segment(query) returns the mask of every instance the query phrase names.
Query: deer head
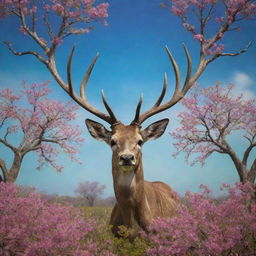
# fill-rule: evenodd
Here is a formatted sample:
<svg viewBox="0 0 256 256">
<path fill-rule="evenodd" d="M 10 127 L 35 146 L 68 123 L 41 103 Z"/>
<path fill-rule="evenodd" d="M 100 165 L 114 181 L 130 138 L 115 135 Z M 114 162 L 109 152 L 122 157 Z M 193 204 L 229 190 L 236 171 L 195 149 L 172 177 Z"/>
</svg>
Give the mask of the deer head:
<svg viewBox="0 0 256 256">
<path fill-rule="evenodd" d="M 87 119 L 86 122 L 87 127 L 90 133 L 95 139 L 106 142 L 112 149 L 114 162 L 118 165 L 120 170 L 127 171 L 135 169 L 138 165 L 141 158 L 141 147 L 146 141 L 156 139 L 160 137 L 164 132 L 166 128 L 169 121 L 168 119 L 164 119 L 156 122 L 150 125 L 146 129 L 142 130 L 140 125 L 132 122 L 130 125 L 125 125 L 119 122 L 111 126 L 111 132 L 107 129 L 101 124 L 97 122 Z"/>
<path fill-rule="evenodd" d="M 80 98 L 73 90 L 71 72 L 71 66 L 74 47 L 71 52 L 68 61 L 67 68 L 68 92 L 75 101 L 85 109 L 110 124 L 112 130 L 109 130 L 99 123 L 92 120 L 87 119 L 86 122 L 87 127 L 90 133 L 95 139 L 106 142 L 112 149 L 113 153 L 113 157 L 115 157 L 119 165 L 126 169 L 132 168 L 138 164 L 137 161 L 138 157 L 141 153 L 141 147 L 146 141 L 159 138 L 164 132 L 168 124 L 169 119 L 164 119 L 156 122 L 150 125 L 144 130 L 141 129 L 141 124 L 150 117 L 158 113 L 170 108 L 183 98 L 188 90 L 191 86 L 193 81 L 191 78 L 191 58 L 185 45 L 184 48 L 187 60 L 188 66 L 186 80 L 181 90 L 180 87 L 180 75 L 178 66 L 172 55 L 166 46 L 166 50 L 173 67 L 176 79 L 175 91 L 171 99 L 164 104 L 161 104 L 166 92 L 167 84 L 167 75 L 164 73 L 164 81 L 162 91 L 153 107 L 142 114 L 140 113 L 142 102 L 142 98 L 141 96 L 136 109 L 135 117 L 129 125 L 122 124 L 116 117 L 108 103 L 102 90 L 102 101 L 108 113 L 108 116 L 90 105 L 86 98 L 85 91 L 88 80 L 99 55 L 97 54 L 88 69 L 82 81 L 80 88 Z"/>
</svg>

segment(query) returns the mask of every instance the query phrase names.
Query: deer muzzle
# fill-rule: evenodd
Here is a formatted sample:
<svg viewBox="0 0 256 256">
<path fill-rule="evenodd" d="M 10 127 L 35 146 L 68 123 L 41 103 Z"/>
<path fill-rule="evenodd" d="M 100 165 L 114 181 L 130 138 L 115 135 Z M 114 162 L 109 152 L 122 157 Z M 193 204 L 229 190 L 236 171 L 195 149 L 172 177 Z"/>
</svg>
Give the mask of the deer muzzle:
<svg viewBox="0 0 256 256">
<path fill-rule="evenodd" d="M 121 154 L 119 157 L 119 165 L 124 166 L 134 166 L 135 164 L 135 156 L 132 154 Z"/>
</svg>

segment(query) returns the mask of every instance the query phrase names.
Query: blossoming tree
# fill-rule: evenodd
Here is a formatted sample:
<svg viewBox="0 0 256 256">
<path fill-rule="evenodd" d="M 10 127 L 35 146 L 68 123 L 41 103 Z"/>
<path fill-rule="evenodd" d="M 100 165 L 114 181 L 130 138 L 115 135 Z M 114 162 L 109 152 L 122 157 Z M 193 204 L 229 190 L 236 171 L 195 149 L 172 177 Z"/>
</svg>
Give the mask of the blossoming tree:
<svg viewBox="0 0 256 256">
<path fill-rule="evenodd" d="M 16 52 L 10 42 L 4 42 L 12 52 L 14 54 L 20 56 L 30 54 L 28 55 L 33 55 L 48 68 L 56 80 L 60 85 L 64 84 L 57 71 L 55 56 L 56 48 L 65 39 L 73 35 L 79 35 L 88 33 L 93 28 L 92 24 L 97 21 L 103 21 L 103 25 L 107 25 L 106 19 L 108 16 L 107 7 L 108 9 L 108 3 L 95 4 L 95 0 L 69 0 L 71 1 L 57 0 L 42 1 L 38 0 L 2 0 L 0 3 L 0 18 L 6 18 L 10 16 L 15 16 L 19 21 L 20 25 L 19 29 L 21 33 L 33 40 L 40 48 L 36 50 L 29 50 L 21 52 Z"/>
<path fill-rule="evenodd" d="M 256 146 L 256 100 L 245 100 L 243 95 L 237 96 L 232 96 L 233 84 L 224 89 L 217 83 L 216 85 L 201 89 L 195 88 L 193 92 L 185 99 L 182 102 L 186 109 L 178 115 L 180 119 L 181 127 L 170 133 L 176 141 L 174 145 L 177 150 L 176 155 L 180 152 L 185 152 L 187 161 L 194 154 L 198 155 L 192 162 L 192 164 L 199 162 L 203 164 L 210 155 L 215 152 L 227 155 L 233 161 L 241 182 L 247 182 L 245 181 L 255 182 L 256 176 L 256 158 L 252 156 Z M 244 151 L 243 156 L 240 158 L 236 152 L 236 150 L 229 142 L 228 137 L 235 133 L 247 140 L 248 144 Z M 252 158 L 252 163 L 250 167 L 249 162 L 250 155 Z"/>
<path fill-rule="evenodd" d="M 241 28 L 236 24 L 244 20 L 246 20 L 254 18 L 256 14 L 256 1 L 252 0 L 168 0 L 166 4 L 162 4 L 162 6 L 168 9 L 181 20 L 183 26 L 188 32 L 192 34 L 193 38 L 199 42 L 200 46 L 200 60 L 208 56 L 208 63 L 222 56 L 236 56 L 247 50 L 250 44 L 244 49 L 235 53 L 224 53 L 224 45 L 222 41 L 227 34 L 226 32 L 237 31 Z"/>
<path fill-rule="evenodd" d="M 24 156 L 31 151 L 35 151 L 38 157 L 38 170 L 46 163 L 50 165 L 58 171 L 62 170 L 63 166 L 57 164 L 56 159 L 61 150 L 66 153 L 74 160 L 78 161 L 76 156 L 79 151 L 75 145 L 80 145 L 83 141 L 80 128 L 72 123 L 76 116 L 77 107 L 70 102 L 64 103 L 46 98 L 50 91 L 47 87 L 47 83 L 27 85 L 24 82 L 23 89 L 20 94 L 16 94 L 9 88 L 0 90 L 0 144 L 13 152 L 14 157 L 10 168 L 8 170 L 5 159 L 0 158 L 0 167 L 5 181 L 14 182 L 18 176 Z M 25 98 L 28 103 L 25 108 L 19 101 Z"/>
<path fill-rule="evenodd" d="M 98 182 L 97 181 L 93 182 L 85 181 L 86 182 L 81 182 L 75 192 L 83 197 L 88 201 L 89 205 L 90 206 L 94 206 L 95 201 L 104 191 L 106 187 L 105 185 L 102 185 Z"/>
<path fill-rule="evenodd" d="M 30 54 L 35 56 L 38 60 L 46 66 L 60 86 L 80 105 L 82 106 L 84 92 L 82 92 L 84 88 L 81 88 L 81 97 L 75 94 L 71 85 L 71 64 L 74 47 L 71 52 L 68 64 L 68 83 L 64 81 L 58 72 L 55 59 L 55 55 L 57 47 L 63 40 L 72 35 L 83 34 L 88 33 L 92 28 L 91 24 L 98 20 L 102 20 L 106 23 L 108 3 L 103 3 L 96 5 L 95 0 L 72 0 L 68 1 L 58 0 L 39 1 L 35 0 L 2 0 L 0 3 L 0 18 L 5 18 L 10 16 L 14 16 L 18 18 L 20 25 L 20 31 L 25 34 L 36 43 L 40 47 L 42 51 L 34 50 L 16 51 L 10 42 L 5 42 L 12 53 L 19 56 Z M 256 6 L 255 1 L 247 0 L 227 0 L 223 1 L 217 0 L 170 0 L 163 6 L 171 10 L 173 14 L 178 16 L 182 21 L 184 28 L 188 30 L 200 44 L 200 55 L 199 64 L 195 69 L 193 76 L 191 76 L 192 70 L 191 64 L 189 66 L 187 76 L 190 84 L 182 92 L 181 99 L 204 71 L 208 64 L 220 57 L 225 56 L 236 56 L 246 51 L 250 44 L 246 48 L 234 53 L 224 52 L 224 46 L 219 43 L 224 37 L 229 32 L 236 29 L 235 24 L 240 20 L 254 18 L 256 13 Z M 84 84 L 88 81 L 90 73 L 97 58 L 97 55 L 83 80 Z M 207 37 L 211 30 L 209 25 L 212 21 L 216 21 L 213 36 Z M 185 51 L 188 62 L 191 62 L 188 51 L 185 47 Z M 56 17 L 60 20 L 59 25 L 56 25 Z M 196 16 L 199 22 L 193 25 Z M 175 62 L 176 75 L 179 71 Z"/>
<path fill-rule="evenodd" d="M 20 22 L 20 27 L 19 29 L 22 34 L 27 35 L 39 45 L 43 53 L 41 53 L 34 51 L 28 51 L 16 54 L 20 55 L 31 54 L 35 56 L 46 65 L 54 65 L 54 54 L 57 46 L 66 38 L 72 35 L 79 35 L 88 33 L 94 27 L 90 24 L 97 20 L 103 20 L 104 24 L 107 25 L 105 18 L 109 17 L 107 11 L 108 3 L 102 3 L 98 5 L 95 5 L 95 0 L 73 0 L 69 1 L 57 0 L 42 1 L 34 0 L 2 0 L 0 3 L 0 18 L 5 18 L 9 16 L 14 16 L 18 18 Z M 11 50 L 12 48 L 11 43 L 5 42 Z M 57 18 L 59 22 L 55 22 Z M 42 29 L 43 26 L 46 29 Z"/>
</svg>

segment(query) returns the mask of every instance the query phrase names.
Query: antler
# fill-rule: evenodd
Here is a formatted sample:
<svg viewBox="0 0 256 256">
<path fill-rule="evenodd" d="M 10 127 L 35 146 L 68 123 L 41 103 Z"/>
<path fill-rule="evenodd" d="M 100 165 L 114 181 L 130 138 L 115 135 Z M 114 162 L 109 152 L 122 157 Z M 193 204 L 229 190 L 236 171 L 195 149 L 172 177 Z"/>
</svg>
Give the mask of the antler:
<svg viewBox="0 0 256 256">
<path fill-rule="evenodd" d="M 75 47 L 73 47 L 70 53 L 67 64 L 67 74 L 68 86 L 68 90 L 65 90 L 72 98 L 75 101 L 82 107 L 91 113 L 104 120 L 110 124 L 113 125 L 119 122 L 115 116 L 112 110 L 108 104 L 102 90 L 102 99 L 105 107 L 109 114 L 110 115 L 107 115 L 98 110 L 94 107 L 90 105 L 90 104 L 87 100 L 85 92 L 87 83 L 90 77 L 90 75 L 97 60 L 99 56 L 98 52 L 89 67 L 81 83 L 80 88 L 80 96 L 79 96 L 74 92 L 72 84 L 71 71 L 71 67 L 72 59 Z"/>
<path fill-rule="evenodd" d="M 141 124 L 147 119 L 152 116 L 156 114 L 172 107 L 184 97 L 188 91 L 204 70 L 208 63 L 204 58 L 200 57 L 200 62 L 196 71 L 193 77 L 191 77 L 192 63 L 190 55 L 185 45 L 183 44 L 184 49 L 187 61 L 187 66 L 188 64 L 186 78 L 182 90 L 180 87 L 180 73 L 179 68 L 174 58 L 168 48 L 166 46 L 166 50 L 172 65 L 175 75 L 176 82 L 175 87 L 174 93 L 170 100 L 164 104 L 161 105 L 163 99 L 165 95 L 167 86 L 167 76 L 165 72 L 164 79 L 163 88 L 161 93 L 159 97 L 153 107 L 142 114 L 140 112 L 142 101 L 141 97 L 136 110 L 135 117 L 131 124 Z"/>
</svg>

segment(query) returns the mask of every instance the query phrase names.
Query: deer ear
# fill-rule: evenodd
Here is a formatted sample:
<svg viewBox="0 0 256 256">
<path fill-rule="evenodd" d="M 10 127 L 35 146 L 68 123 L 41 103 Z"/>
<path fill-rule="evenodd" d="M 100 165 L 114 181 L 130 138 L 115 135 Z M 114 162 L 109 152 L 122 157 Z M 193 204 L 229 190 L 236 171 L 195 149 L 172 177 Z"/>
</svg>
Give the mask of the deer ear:
<svg viewBox="0 0 256 256">
<path fill-rule="evenodd" d="M 144 141 L 157 139 L 158 138 L 163 134 L 169 122 L 169 119 L 164 119 L 153 123 L 146 128 L 142 131 L 142 135 L 144 139 Z"/>
<path fill-rule="evenodd" d="M 91 136 L 98 140 L 102 141 L 106 141 L 104 142 L 109 143 L 111 136 L 112 133 L 108 130 L 101 124 L 95 121 L 88 119 L 86 119 L 85 122 L 89 132 L 90 132 Z"/>
</svg>

